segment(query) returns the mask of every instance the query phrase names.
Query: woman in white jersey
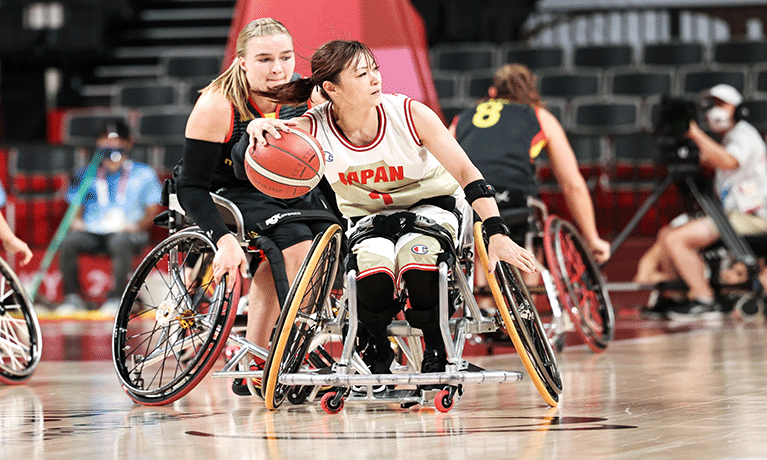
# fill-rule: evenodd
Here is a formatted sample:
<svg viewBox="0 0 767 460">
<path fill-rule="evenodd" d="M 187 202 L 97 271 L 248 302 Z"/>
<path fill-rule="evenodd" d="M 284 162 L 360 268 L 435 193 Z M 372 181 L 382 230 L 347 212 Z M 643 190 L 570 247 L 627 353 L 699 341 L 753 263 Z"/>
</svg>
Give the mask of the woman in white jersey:
<svg viewBox="0 0 767 460">
<path fill-rule="evenodd" d="M 489 236 L 489 255 L 492 268 L 501 259 L 528 272 L 535 272 L 533 256 L 510 240 L 490 188 L 436 114 L 426 106 L 405 96 L 381 94 L 381 75 L 371 50 L 361 42 L 336 40 L 326 43 L 311 56 L 312 77 L 284 84 L 261 94 L 281 103 L 294 103 L 306 100 L 316 86 L 328 101 L 289 121 L 283 120 L 256 119 L 246 128 L 252 139 L 248 149 L 254 149 L 256 144 L 266 145 L 264 131 L 279 138 L 278 130 L 289 131 L 292 126 L 308 131 L 318 139 L 326 155 L 325 175 L 335 193 L 340 211 L 354 223 L 369 215 L 389 215 L 401 211 L 408 211 L 431 218 L 444 227 L 455 237 L 458 225 L 453 209 L 457 200 L 467 199 L 484 223 Z M 368 239 L 351 248 L 357 258 L 359 319 L 370 334 L 370 346 L 364 351 L 364 359 L 374 373 L 387 373 L 394 356 L 386 335 L 386 328 L 400 308 L 395 295 L 402 289 L 407 289 L 410 308 L 405 313 L 410 324 L 423 330 L 425 349 L 422 372 L 444 372 L 446 358 L 437 318 L 438 290 L 437 255 L 442 251 L 436 239 L 417 233 L 406 233 Z M 243 161 L 245 152 L 236 149 L 232 151 L 234 161 Z"/>
</svg>

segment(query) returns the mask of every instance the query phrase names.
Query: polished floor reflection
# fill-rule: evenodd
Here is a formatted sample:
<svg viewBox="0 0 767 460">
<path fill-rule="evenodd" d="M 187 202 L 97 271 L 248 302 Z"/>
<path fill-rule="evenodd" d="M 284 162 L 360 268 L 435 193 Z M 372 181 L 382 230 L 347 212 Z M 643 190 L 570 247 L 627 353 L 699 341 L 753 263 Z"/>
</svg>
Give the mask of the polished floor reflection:
<svg viewBox="0 0 767 460">
<path fill-rule="evenodd" d="M 700 323 L 676 333 L 658 333 L 612 343 L 605 353 L 597 356 L 582 346 L 568 347 L 559 356 L 565 390 L 559 408 L 546 406 L 529 380 L 511 384 L 467 386 L 464 396 L 449 413 L 442 414 L 429 407 L 400 408 L 396 405 L 347 404 L 339 415 L 326 415 L 316 403 L 299 406 L 286 405 L 276 412 L 267 412 L 260 400 L 232 395 L 227 381 L 209 378 L 179 401 L 168 407 L 135 406 L 122 392 L 110 362 L 43 361 L 26 386 L 0 387 L 0 459 L 193 459 L 381 459 L 396 458 L 419 459 L 509 458 L 542 459 L 682 459 L 767 458 L 767 350 L 767 329 L 763 323 L 726 322 Z M 496 355 L 476 360 L 489 368 L 524 370 L 516 355 Z M 643 328 L 651 329 L 652 323 L 644 322 Z"/>
</svg>

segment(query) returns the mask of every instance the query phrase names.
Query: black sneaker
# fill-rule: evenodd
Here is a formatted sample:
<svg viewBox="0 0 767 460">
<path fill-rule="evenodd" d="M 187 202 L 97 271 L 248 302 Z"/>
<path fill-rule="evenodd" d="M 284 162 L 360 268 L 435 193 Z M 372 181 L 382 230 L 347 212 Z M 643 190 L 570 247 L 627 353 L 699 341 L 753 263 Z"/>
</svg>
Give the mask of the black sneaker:
<svg viewBox="0 0 767 460">
<path fill-rule="evenodd" d="M 667 311 L 667 315 L 669 319 L 680 321 L 691 321 L 704 319 L 720 319 L 723 315 L 721 306 L 715 301 L 707 302 L 696 299 Z"/>
<path fill-rule="evenodd" d="M 252 396 L 245 380 L 241 378 L 235 378 L 232 383 L 232 390 L 236 395 L 243 396 Z M 263 398 L 261 391 L 262 379 L 260 378 L 252 378 L 257 397 Z M 263 362 L 257 364 L 252 360 L 250 364 L 250 368 L 252 371 L 263 370 L 264 364 Z"/>
<path fill-rule="evenodd" d="M 386 343 L 375 347 L 370 343 L 366 348 L 363 355 L 363 360 L 372 374 L 376 375 L 381 374 L 391 374 L 391 364 L 393 363 L 395 355 L 387 339 Z M 376 385 L 372 387 L 373 393 L 382 393 L 387 389 L 387 385 Z M 366 392 L 366 385 L 358 385 L 351 388 L 356 392 Z"/>
<path fill-rule="evenodd" d="M 444 349 L 432 349 L 428 348 L 424 350 L 424 355 L 421 367 L 421 373 L 434 373 L 445 372 L 447 363 L 446 354 Z M 418 387 L 422 390 L 432 390 L 444 387 L 442 384 L 428 384 Z"/>
<path fill-rule="evenodd" d="M 655 292 L 651 296 L 647 305 L 640 308 L 640 317 L 644 319 L 653 320 L 660 320 L 667 319 L 667 313 L 672 309 L 681 307 L 685 302 L 673 298 L 661 295 Z"/>
</svg>

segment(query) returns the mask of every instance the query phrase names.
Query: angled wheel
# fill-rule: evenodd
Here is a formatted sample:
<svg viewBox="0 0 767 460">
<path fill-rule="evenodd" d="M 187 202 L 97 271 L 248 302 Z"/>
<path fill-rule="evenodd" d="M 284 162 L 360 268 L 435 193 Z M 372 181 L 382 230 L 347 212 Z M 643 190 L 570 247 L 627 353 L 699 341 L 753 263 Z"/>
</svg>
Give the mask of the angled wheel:
<svg viewBox="0 0 767 460">
<path fill-rule="evenodd" d="M 553 407 L 557 405 L 562 389 L 562 384 L 555 356 L 530 294 L 517 268 L 504 262 L 499 262 L 493 276 L 488 276 L 488 282 L 503 323 L 530 378 L 546 403 Z M 486 240 L 483 235 L 481 222 L 477 222 L 474 227 L 477 252 L 483 267 L 487 272 L 489 265 Z"/>
<path fill-rule="evenodd" d="M 291 392 L 291 387 L 278 382 L 279 374 L 296 373 L 303 365 L 315 369 L 318 356 L 313 348 L 318 345 L 313 339 L 321 329 L 324 318 L 323 313 L 323 304 L 327 299 L 333 284 L 337 268 L 342 235 L 340 226 L 333 225 L 314 239 L 311 248 L 292 285 L 275 328 L 275 332 L 265 364 L 263 378 L 265 385 L 264 397 L 268 410 L 275 410 Z"/>
<path fill-rule="evenodd" d="M 225 346 L 236 315 L 236 309 L 239 298 L 239 276 L 236 280 L 232 295 L 226 296 L 226 282 L 216 284 L 212 272 L 212 261 L 216 251 L 214 243 L 204 234 L 196 230 L 186 230 L 171 235 L 151 251 L 141 263 L 126 287 L 116 319 L 113 336 L 113 360 L 119 378 L 128 396 L 136 402 L 146 405 L 162 405 L 171 403 L 189 392 L 204 378 Z"/>
<path fill-rule="evenodd" d="M 42 351 L 41 332 L 38 320 L 31 303 L 20 281 L 6 261 L 0 258 L 0 382 L 7 384 L 15 384 L 23 382 L 30 377 L 40 360 Z"/>
<path fill-rule="evenodd" d="M 577 331 L 592 350 L 596 352 L 603 351 L 613 338 L 615 326 L 614 311 L 602 275 L 587 246 L 573 225 L 555 216 L 550 216 L 545 224 L 544 235 L 544 244 L 546 261 L 556 285 L 558 298 L 574 324 Z"/>
</svg>

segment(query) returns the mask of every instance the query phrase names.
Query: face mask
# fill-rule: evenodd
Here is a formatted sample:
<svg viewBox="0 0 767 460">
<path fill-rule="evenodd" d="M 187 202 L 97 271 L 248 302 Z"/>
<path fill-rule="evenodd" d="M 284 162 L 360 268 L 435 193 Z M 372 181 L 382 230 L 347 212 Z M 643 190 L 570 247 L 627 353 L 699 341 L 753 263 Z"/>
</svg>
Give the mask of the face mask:
<svg viewBox="0 0 767 460">
<path fill-rule="evenodd" d="M 728 130 L 732 126 L 733 122 L 731 115 L 728 110 L 722 107 L 718 107 L 714 106 L 706 112 L 707 122 L 712 131 L 721 132 Z"/>
<path fill-rule="evenodd" d="M 123 149 L 115 148 L 110 148 L 106 149 L 101 149 L 102 153 L 102 159 L 108 159 L 113 162 L 119 162 L 122 158 L 124 153 L 125 153 Z"/>
</svg>

